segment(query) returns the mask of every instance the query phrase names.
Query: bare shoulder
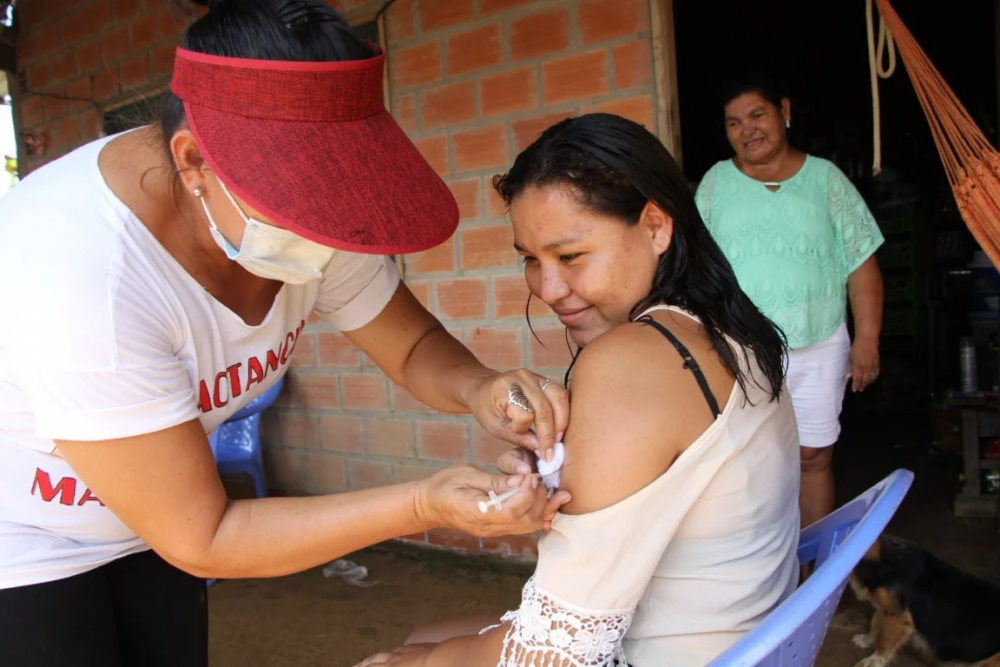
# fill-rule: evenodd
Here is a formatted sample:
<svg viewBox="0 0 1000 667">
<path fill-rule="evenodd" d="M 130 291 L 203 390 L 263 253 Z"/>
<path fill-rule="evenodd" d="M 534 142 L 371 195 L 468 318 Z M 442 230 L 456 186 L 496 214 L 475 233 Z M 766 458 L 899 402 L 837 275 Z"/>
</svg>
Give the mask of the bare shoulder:
<svg viewBox="0 0 1000 667">
<path fill-rule="evenodd" d="M 690 416 L 685 393 L 698 390 L 675 349 L 655 329 L 637 324 L 618 326 L 594 340 L 581 353 L 572 375 L 570 424 L 566 434 L 567 457 L 562 476 L 563 486 L 573 494 L 573 501 L 562 511 L 572 514 L 582 514 L 610 506 L 635 493 L 662 475 L 690 442 L 692 432 L 701 433 L 713 421 L 710 412 Z"/>
</svg>

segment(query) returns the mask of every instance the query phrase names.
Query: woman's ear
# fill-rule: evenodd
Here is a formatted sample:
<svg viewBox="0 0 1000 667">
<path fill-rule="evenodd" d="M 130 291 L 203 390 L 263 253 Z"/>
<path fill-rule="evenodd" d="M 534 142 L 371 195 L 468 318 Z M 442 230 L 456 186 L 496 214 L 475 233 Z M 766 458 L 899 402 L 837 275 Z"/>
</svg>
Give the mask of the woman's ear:
<svg viewBox="0 0 1000 667">
<path fill-rule="evenodd" d="M 786 124 L 790 124 L 791 118 L 790 99 L 786 97 L 781 99 L 781 112 L 783 119 Z"/>
<path fill-rule="evenodd" d="M 659 256 L 666 252 L 672 241 L 674 223 L 673 218 L 653 202 L 648 202 L 641 214 L 639 224 L 643 225 L 648 234 L 655 253 Z"/>
<path fill-rule="evenodd" d="M 193 192 L 197 189 L 204 189 L 206 174 L 211 171 L 189 129 L 181 129 L 174 134 L 170 141 L 170 148 L 176 170 L 185 187 L 189 192 Z"/>
</svg>

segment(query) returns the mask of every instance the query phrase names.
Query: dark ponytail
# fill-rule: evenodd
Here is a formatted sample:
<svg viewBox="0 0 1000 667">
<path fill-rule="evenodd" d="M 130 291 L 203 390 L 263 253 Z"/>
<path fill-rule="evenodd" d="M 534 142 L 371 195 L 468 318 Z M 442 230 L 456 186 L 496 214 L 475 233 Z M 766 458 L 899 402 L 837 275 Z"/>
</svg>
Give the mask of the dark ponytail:
<svg viewBox="0 0 1000 667">
<path fill-rule="evenodd" d="M 674 229 L 670 248 L 661 256 L 650 293 L 632 308 L 633 319 L 648 307 L 662 303 L 682 307 L 700 318 L 722 363 L 745 391 L 747 378 L 725 336 L 754 353 L 768 384 L 763 384 L 756 378 L 749 378 L 776 399 L 783 385 L 786 342 L 779 329 L 753 304 L 740 287 L 728 261 L 708 231 L 697 208 L 691 189 L 673 158 L 660 141 L 640 124 L 609 114 L 590 114 L 561 121 L 548 129 L 518 156 L 509 172 L 494 179 L 495 188 L 508 206 L 528 187 L 568 185 L 581 204 L 592 211 L 614 217 L 631 226 L 637 224 L 644 207 L 651 201 L 673 218 Z"/>
</svg>

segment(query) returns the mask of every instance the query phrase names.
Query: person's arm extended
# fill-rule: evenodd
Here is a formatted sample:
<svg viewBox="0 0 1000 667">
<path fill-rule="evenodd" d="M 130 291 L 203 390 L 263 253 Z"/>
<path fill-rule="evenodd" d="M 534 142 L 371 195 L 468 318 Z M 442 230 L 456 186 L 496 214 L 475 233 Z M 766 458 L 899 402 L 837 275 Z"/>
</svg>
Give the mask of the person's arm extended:
<svg viewBox="0 0 1000 667">
<path fill-rule="evenodd" d="M 542 527 L 541 516 L 546 503 L 544 488 L 534 489 L 531 478 L 521 478 L 521 492 L 503 504 L 503 511 L 479 512 L 477 505 L 489 489 L 506 491 L 508 477 L 492 475 L 467 465 L 448 468 L 423 481 L 327 496 L 228 500 L 200 422 L 195 420 L 155 433 L 128 438 L 91 442 L 57 440 L 58 450 L 103 503 L 153 549 L 174 565 L 197 576 L 231 578 L 279 576 L 320 565 L 334 558 L 387 539 L 440 526 L 450 526 L 476 535 L 529 533 Z"/>
<path fill-rule="evenodd" d="M 656 363 L 677 354 L 659 334 L 647 327 L 627 326 L 601 336 L 583 350 L 573 371 L 572 422 L 566 436 L 567 458 L 561 472 L 561 489 L 570 491 L 574 499 L 562 511 L 581 516 L 609 507 L 645 488 L 665 472 L 682 449 L 712 423 L 712 417 L 690 371 L 684 369 L 678 356 L 675 363 Z M 598 532 L 585 538 L 577 532 L 573 541 L 561 536 L 558 517 L 551 534 L 540 546 L 537 587 L 531 595 L 544 596 L 545 604 L 534 598 L 517 612 L 519 617 L 483 634 L 462 636 L 437 644 L 413 644 L 369 657 L 358 666 L 383 665 L 394 667 L 495 667 L 500 664 L 543 664 L 558 667 L 573 664 L 564 649 L 545 650 L 549 632 L 533 634 L 530 647 L 516 641 L 517 627 L 549 628 L 573 635 L 573 625 L 554 618 L 553 609 L 570 616 L 592 613 L 606 623 L 609 634 L 617 630 L 624 637 L 630 616 L 621 610 L 637 604 L 663 549 L 642 547 L 642 540 L 669 540 L 669 530 L 658 536 L 655 528 L 634 537 L 635 547 L 627 558 L 607 563 L 603 553 L 576 553 L 584 539 L 598 549 L 605 540 L 618 538 Z M 568 601 L 573 606 L 565 606 L 542 588 L 546 574 L 556 573 L 560 583 L 576 591 L 592 591 Z M 600 652 L 618 649 L 605 635 L 600 647 L 583 644 L 571 650 Z M 537 613 L 544 617 L 537 625 L 519 615 Z M 631 519 L 617 515 L 607 520 L 629 523 Z M 576 530 L 601 530 L 599 522 Z M 565 572 L 568 562 L 584 569 Z M 704 365 L 709 366 L 695 347 L 695 354 Z M 512 638 L 504 654 L 504 636 Z M 710 381 L 720 375 L 708 373 Z"/>
<path fill-rule="evenodd" d="M 880 371 L 879 356 L 879 339 L 882 326 L 884 294 L 884 288 L 881 273 L 874 254 L 848 276 L 848 293 L 854 321 L 854 339 L 850 354 L 850 373 L 853 391 L 861 391 L 874 381 Z"/>
<path fill-rule="evenodd" d="M 362 350 L 396 383 L 432 408 L 451 413 L 472 413 L 492 434 L 531 450 L 539 448 L 546 452 L 554 446 L 558 434 L 566 429 L 568 418 L 568 397 L 563 387 L 552 384 L 542 393 L 540 376 L 523 369 L 504 373 L 487 368 L 430 313 L 420 304 L 405 285 L 401 283 L 390 301 L 376 318 L 362 328 L 345 332 L 345 336 Z M 535 411 L 530 413 L 509 405 L 508 390 L 512 384 L 519 384 Z M 511 419 L 509 431 L 504 422 Z M 534 434 L 529 429 L 533 422 Z"/>
</svg>

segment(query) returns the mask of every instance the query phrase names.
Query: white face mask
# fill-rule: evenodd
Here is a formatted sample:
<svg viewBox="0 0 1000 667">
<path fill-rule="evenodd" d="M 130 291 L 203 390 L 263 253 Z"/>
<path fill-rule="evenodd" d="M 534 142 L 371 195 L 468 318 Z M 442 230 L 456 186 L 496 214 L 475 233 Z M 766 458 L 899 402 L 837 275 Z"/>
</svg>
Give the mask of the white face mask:
<svg viewBox="0 0 1000 667">
<path fill-rule="evenodd" d="M 204 199 L 200 200 L 210 224 L 210 231 L 215 241 L 231 260 L 235 261 L 249 272 L 257 276 L 290 284 L 304 284 L 321 277 L 324 270 L 337 250 L 301 237 L 288 230 L 266 224 L 246 216 L 224 184 L 219 180 L 221 187 L 246 224 L 243 240 L 239 249 L 233 246 L 218 229 Z"/>
</svg>

